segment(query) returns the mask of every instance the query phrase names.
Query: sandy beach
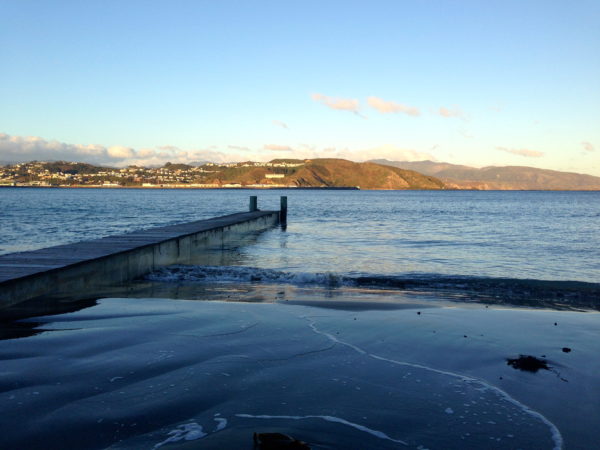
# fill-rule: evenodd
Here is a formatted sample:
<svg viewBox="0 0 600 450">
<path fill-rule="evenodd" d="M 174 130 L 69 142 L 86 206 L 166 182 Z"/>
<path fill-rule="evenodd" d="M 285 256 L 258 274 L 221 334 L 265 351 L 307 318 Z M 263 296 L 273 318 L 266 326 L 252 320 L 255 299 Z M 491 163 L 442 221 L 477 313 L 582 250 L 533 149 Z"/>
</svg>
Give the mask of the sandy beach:
<svg viewBox="0 0 600 450">
<path fill-rule="evenodd" d="M 600 344 L 597 339 L 597 313 L 512 309 L 475 305 L 423 304 L 340 302 L 323 300 L 315 304 L 212 302 L 160 299 L 111 298 L 99 300 L 96 306 L 72 313 L 27 320 L 19 338 L 0 342 L 3 392 L 0 398 L 12 413 L 3 420 L 0 442 L 4 448 L 252 448 L 252 432 L 282 432 L 309 443 L 312 448 L 541 448 L 587 448 L 598 440 L 599 394 Z M 550 370 L 527 372 L 508 366 L 507 359 L 529 354 L 546 360 Z"/>
</svg>

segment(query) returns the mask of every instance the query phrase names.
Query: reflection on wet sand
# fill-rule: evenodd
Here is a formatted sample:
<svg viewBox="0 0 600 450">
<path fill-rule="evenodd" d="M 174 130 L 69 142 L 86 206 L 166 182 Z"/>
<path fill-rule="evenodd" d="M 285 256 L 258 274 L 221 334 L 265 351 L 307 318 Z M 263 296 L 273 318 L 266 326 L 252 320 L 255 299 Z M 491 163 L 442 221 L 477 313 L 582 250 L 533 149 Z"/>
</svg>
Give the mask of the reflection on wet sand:
<svg viewBox="0 0 600 450">
<path fill-rule="evenodd" d="M 74 448 L 116 448 L 187 447 L 201 441 L 204 448 L 252 448 L 252 433 L 283 433 L 317 448 L 374 448 L 423 447 L 436 448 L 561 448 L 563 438 L 567 447 L 598 439 L 594 418 L 600 416 L 600 408 L 589 393 L 597 389 L 593 376 L 600 368 L 600 343 L 586 337 L 595 331 L 595 314 L 499 309 L 480 307 L 459 308 L 440 305 L 428 308 L 406 304 L 396 309 L 360 308 L 358 292 L 348 308 L 323 308 L 324 304 L 337 300 L 321 297 L 319 308 L 303 305 L 210 302 L 120 298 L 100 300 L 96 306 L 74 312 L 20 322 L 34 331 L 51 330 L 26 338 L 0 341 L 3 391 L 0 400 L 12 409 L 0 441 L 5 448 L 47 448 L 53 441 Z M 542 355 L 570 381 L 566 383 L 547 371 L 528 373 L 508 367 L 505 360 L 521 353 Z M 568 418 L 563 414 L 564 408 L 573 408 Z M 305 297 L 319 298 L 314 290 Z"/>
</svg>

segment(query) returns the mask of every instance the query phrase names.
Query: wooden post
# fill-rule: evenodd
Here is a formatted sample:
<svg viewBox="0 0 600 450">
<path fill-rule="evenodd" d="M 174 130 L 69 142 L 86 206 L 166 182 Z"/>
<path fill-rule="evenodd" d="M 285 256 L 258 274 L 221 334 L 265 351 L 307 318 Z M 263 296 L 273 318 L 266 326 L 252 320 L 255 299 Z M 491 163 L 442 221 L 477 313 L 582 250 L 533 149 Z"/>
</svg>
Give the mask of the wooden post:
<svg viewBox="0 0 600 450">
<path fill-rule="evenodd" d="M 281 196 L 280 199 L 280 212 L 279 214 L 280 224 L 285 227 L 287 223 L 287 196 Z"/>
<path fill-rule="evenodd" d="M 252 212 L 256 211 L 258 210 L 257 203 L 257 196 L 250 196 L 249 211 Z"/>
</svg>

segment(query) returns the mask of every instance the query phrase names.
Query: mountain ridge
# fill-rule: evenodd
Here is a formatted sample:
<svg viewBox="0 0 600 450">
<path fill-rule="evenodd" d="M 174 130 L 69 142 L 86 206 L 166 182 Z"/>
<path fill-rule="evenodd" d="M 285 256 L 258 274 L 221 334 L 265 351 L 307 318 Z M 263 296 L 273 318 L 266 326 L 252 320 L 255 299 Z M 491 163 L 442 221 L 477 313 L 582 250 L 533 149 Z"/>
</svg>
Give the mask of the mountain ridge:
<svg viewBox="0 0 600 450">
<path fill-rule="evenodd" d="M 541 169 L 525 166 L 488 166 L 481 168 L 427 160 L 421 161 L 392 161 L 384 159 L 376 159 L 371 161 L 380 164 L 417 171 L 426 175 L 437 177 L 443 181 L 448 189 L 458 189 L 503 190 L 600 190 L 600 178 L 591 175 L 545 169 Z"/>
</svg>

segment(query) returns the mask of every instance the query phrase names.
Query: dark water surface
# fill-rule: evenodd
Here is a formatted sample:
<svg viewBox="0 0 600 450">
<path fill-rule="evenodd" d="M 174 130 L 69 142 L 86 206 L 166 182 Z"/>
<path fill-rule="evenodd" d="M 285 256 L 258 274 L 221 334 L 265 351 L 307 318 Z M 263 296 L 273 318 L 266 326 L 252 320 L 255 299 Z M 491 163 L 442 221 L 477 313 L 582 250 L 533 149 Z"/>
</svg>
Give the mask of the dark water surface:
<svg viewBox="0 0 600 450">
<path fill-rule="evenodd" d="M 248 195 L 258 195 L 260 209 L 278 209 L 280 195 L 288 195 L 288 229 L 275 228 L 201 257 L 197 265 L 167 267 L 115 290 L 115 294 L 84 303 L 79 311 L 2 324 L 0 347 L 0 401 L 7 411 L 0 422 L 0 448 L 177 448 L 252 449 L 252 432 L 283 432 L 308 442 L 315 449 L 349 448 L 480 449 L 593 448 L 600 439 L 600 338 L 598 312 L 572 312 L 600 308 L 600 192 L 261 191 L 229 190 L 34 189 L 4 188 L 0 190 L 0 253 L 22 251 L 247 210 Z M 549 369 L 533 373 L 516 370 L 506 362 L 526 354 L 545 360 Z"/>
</svg>

